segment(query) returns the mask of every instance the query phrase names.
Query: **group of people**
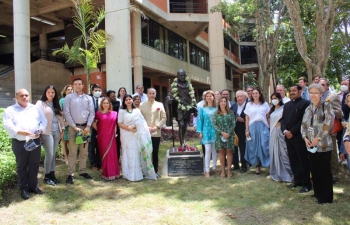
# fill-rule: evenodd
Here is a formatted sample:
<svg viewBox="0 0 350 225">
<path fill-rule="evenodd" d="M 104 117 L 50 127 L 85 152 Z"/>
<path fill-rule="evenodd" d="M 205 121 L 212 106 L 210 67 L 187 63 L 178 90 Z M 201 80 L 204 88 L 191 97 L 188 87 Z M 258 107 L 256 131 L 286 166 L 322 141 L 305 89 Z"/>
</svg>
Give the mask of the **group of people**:
<svg viewBox="0 0 350 225">
<path fill-rule="evenodd" d="M 38 174 L 40 159 L 41 146 L 45 149 L 45 155 L 44 166 L 45 170 L 44 183 L 54 186 L 60 183 L 55 174 L 56 151 L 60 142 L 62 141 L 62 149 L 68 169 L 67 184 L 73 184 L 76 169 L 77 157 L 79 162 L 79 176 L 88 179 L 93 179 L 86 171 L 88 157 L 91 165 L 91 169 L 97 171 L 102 170 L 102 178 L 107 181 L 116 179 L 120 177 L 119 160 L 120 160 L 124 178 L 134 182 L 144 179 L 156 179 L 160 177 L 158 173 L 158 154 L 160 141 L 161 129 L 166 120 L 165 110 L 162 103 L 155 101 L 157 91 L 153 88 L 148 88 L 147 94 L 143 93 L 144 89 L 142 85 L 137 85 L 137 92 L 133 95 L 127 94 L 125 88 L 120 88 L 117 94 L 114 90 L 109 90 L 106 97 L 102 97 L 102 89 L 98 84 L 91 85 L 91 96 L 83 92 L 84 85 L 82 79 L 75 78 L 72 85 L 66 85 L 61 93 L 62 97 L 60 101 L 56 88 L 50 85 L 45 88 L 40 100 L 34 105 L 29 102 L 30 97 L 27 90 L 21 89 L 16 92 L 16 103 L 5 110 L 3 117 L 3 124 L 12 139 L 12 148 L 16 158 L 17 170 L 19 181 L 20 194 L 23 199 L 28 199 L 31 191 L 37 194 L 44 194 L 38 187 Z"/>
<path fill-rule="evenodd" d="M 341 84 L 341 93 L 336 94 L 329 90 L 329 79 L 319 77 L 307 88 L 305 78 L 301 77 L 299 83 L 289 88 L 289 99 L 283 85 L 278 85 L 275 92 L 270 97 L 270 105 L 258 88 L 248 86 L 245 91 L 240 90 L 235 93 L 236 101 L 230 101 L 230 92 L 227 88 L 220 92 L 209 90 L 203 92 L 203 100 L 197 103 L 194 123 L 203 147 L 205 178 L 216 172 L 218 153 L 221 167 L 221 177 L 232 178 L 232 170 L 238 170 L 242 173 L 246 173 L 249 166 L 255 166 L 255 174 L 260 175 L 262 166 L 269 169 L 272 180 L 292 183 L 287 187 L 294 188 L 301 185 L 300 194 L 314 189 L 314 196 L 319 204 L 333 203 L 333 183 L 337 181 L 339 172 L 338 155 L 338 147 L 340 152 L 340 160 L 349 159 L 345 149 L 350 149 L 350 129 L 346 130 L 350 104 L 349 81 L 344 79 Z M 43 194 L 37 186 L 38 182 L 37 177 L 40 159 L 41 144 L 45 151 L 45 170 L 44 183 L 54 186 L 59 183 L 55 173 L 55 155 L 60 141 L 68 169 L 67 184 L 73 184 L 77 158 L 79 156 L 79 176 L 92 180 L 85 167 L 89 157 L 91 169 L 97 171 L 102 170 L 102 178 L 108 181 L 120 178 L 119 160 L 124 178 L 131 181 L 159 178 L 158 169 L 158 153 L 162 128 L 167 118 L 163 104 L 154 100 L 157 94 L 155 88 L 149 88 L 145 94 L 143 85 L 137 85 L 135 94 L 130 96 L 122 86 L 117 92 L 110 90 L 106 92 L 107 97 L 102 97 L 102 89 L 98 84 L 91 85 L 91 96 L 83 93 L 84 84 L 80 78 L 76 78 L 71 85 L 65 86 L 61 93 L 62 97 L 59 101 L 56 88 L 50 85 L 45 88 L 40 100 L 35 105 L 29 104 L 29 91 L 22 89 L 16 92 L 17 103 L 5 110 L 3 119 L 5 128 L 12 139 L 12 146 L 16 159 L 21 197 L 26 200 L 30 197 L 29 192 Z M 187 109 L 184 101 L 179 103 L 179 117 L 184 118 L 192 103 L 190 98 Z M 186 84 L 186 74 L 180 72 L 178 83 L 183 82 L 193 95 L 192 87 Z M 334 131 L 337 123 L 342 125 L 340 130 Z M 209 170 L 212 159 L 212 171 Z M 34 147 L 28 148 L 30 142 Z M 177 93 L 173 99 L 178 99 Z"/>
<path fill-rule="evenodd" d="M 233 164 L 232 170 L 240 170 L 241 174 L 247 172 L 247 167 L 255 165 L 255 174 L 259 176 L 262 167 L 268 167 L 271 179 L 278 181 L 291 183 L 287 186 L 292 189 L 301 185 L 300 193 L 306 193 L 313 189 L 317 204 L 333 203 L 333 184 L 338 181 L 339 167 L 339 161 L 349 160 L 346 150 L 350 151 L 350 130 L 347 122 L 349 114 L 350 101 L 349 86 L 349 80 L 343 80 L 341 84 L 341 93 L 330 92 L 330 83 L 328 79 L 316 76 L 313 83 L 307 87 L 305 77 L 299 78 L 299 84 L 293 85 L 289 88 L 289 99 L 283 85 L 277 85 L 276 90 L 270 97 L 270 104 L 268 104 L 260 90 L 251 86 L 247 87 L 246 91 L 240 90 L 235 93 L 236 101 L 230 101 L 229 90 L 225 89 L 220 92 L 208 90 L 203 93 L 203 101 L 197 103 L 198 117 L 193 121 L 203 146 L 205 157 L 205 176 L 209 178 L 211 173 L 216 173 L 217 159 L 217 152 L 219 152 L 221 168 L 221 176 L 225 177 L 225 166 L 228 165 L 228 172 L 227 177 L 231 177 L 231 164 Z M 212 158 L 212 171 L 210 171 L 210 162 Z"/>
</svg>

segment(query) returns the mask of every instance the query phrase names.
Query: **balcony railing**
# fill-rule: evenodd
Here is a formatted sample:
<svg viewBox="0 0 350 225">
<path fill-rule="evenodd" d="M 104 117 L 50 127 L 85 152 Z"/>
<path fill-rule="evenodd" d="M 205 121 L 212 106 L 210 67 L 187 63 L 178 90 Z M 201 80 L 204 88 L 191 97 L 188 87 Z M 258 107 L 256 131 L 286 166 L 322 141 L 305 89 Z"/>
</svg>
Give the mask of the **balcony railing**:
<svg viewBox="0 0 350 225">
<path fill-rule="evenodd" d="M 208 9 L 207 3 L 201 3 L 183 2 L 170 2 L 170 13 L 193 13 L 202 14 L 206 14 L 208 13 Z"/>
</svg>

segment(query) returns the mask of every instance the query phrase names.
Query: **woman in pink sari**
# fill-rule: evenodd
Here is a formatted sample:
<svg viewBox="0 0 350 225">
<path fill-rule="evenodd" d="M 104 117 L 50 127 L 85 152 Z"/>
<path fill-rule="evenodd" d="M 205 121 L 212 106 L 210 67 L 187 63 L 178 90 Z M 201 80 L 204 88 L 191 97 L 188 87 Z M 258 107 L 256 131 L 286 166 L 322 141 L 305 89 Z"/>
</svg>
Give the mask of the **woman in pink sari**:
<svg viewBox="0 0 350 225">
<path fill-rule="evenodd" d="M 112 110 L 112 105 L 109 98 L 104 98 L 100 104 L 100 108 L 98 112 L 96 112 L 94 121 L 93 126 L 97 131 L 97 138 L 100 154 L 102 165 L 102 178 L 106 180 L 113 180 L 120 177 L 120 173 L 117 154 L 116 135 L 117 114 L 118 113 Z"/>
</svg>

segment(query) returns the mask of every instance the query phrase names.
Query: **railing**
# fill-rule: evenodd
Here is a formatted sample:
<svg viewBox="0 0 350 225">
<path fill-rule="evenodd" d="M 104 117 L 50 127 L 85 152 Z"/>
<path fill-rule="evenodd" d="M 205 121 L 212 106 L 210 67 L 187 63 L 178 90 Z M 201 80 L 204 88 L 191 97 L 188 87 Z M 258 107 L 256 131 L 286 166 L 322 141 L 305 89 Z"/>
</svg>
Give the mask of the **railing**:
<svg viewBox="0 0 350 225">
<path fill-rule="evenodd" d="M 40 59 L 44 59 L 45 60 L 54 62 L 63 63 L 64 64 L 66 60 L 64 58 L 55 56 L 52 55 L 53 50 L 43 49 L 38 48 L 31 52 L 31 62 L 34 62 Z"/>
<path fill-rule="evenodd" d="M 183 2 L 171 2 L 169 3 L 170 7 L 170 13 L 191 13 L 206 14 L 208 13 L 208 9 L 207 3 L 201 3 Z"/>
<path fill-rule="evenodd" d="M 56 57 L 52 55 L 53 50 L 41 49 L 38 48 L 36 49 L 30 53 L 30 58 L 31 62 L 34 62 L 40 59 L 48 60 L 49 61 L 61 63 L 65 64 L 65 59 L 61 57 Z M 6 74 L 14 69 L 14 56 L 13 52 L 8 54 L 0 54 L 0 77 L 6 75 Z"/>
<path fill-rule="evenodd" d="M 0 54 L 0 77 L 6 74 L 14 69 L 14 58 L 13 53 L 8 53 L 10 54 Z"/>
</svg>

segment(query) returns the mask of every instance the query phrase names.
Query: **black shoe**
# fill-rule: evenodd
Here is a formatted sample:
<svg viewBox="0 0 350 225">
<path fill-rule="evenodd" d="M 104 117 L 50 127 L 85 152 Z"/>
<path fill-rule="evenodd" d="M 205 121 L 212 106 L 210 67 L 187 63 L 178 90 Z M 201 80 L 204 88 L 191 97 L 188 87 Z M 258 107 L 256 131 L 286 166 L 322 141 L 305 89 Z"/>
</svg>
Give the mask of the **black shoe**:
<svg viewBox="0 0 350 225">
<path fill-rule="evenodd" d="M 55 171 L 51 171 L 50 173 L 52 181 L 55 183 L 53 184 L 57 184 L 60 183 L 55 176 Z"/>
<path fill-rule="evenodd" d="M 303 188 L 298 192 L 301 193 L 306 193 L 310 191 L 312 189 L 308 187 L 303 186 L 305 187 L 301 187 Z"/>
<path fill-rule="evenodd" d="M 49 174 L 45 174 L 44 180 L 44 184 L 45 183 L 49 185 L 55 186 L 55 184 L 53 180 L 52 181 L 51 173 Z"/>
<path fill-rule="evenodd" d="M 290 188 L 294 188 L 302 185 L 296 183 L 292 183 L 286 187 Z"/>
<path fill-rule="evenodd" d="M 239 170 L 240 169 L 239 166 L 235 166 L 230 170 L 234 171 L 235 170 Z"/>
<path fill-rule="evenodd" d="M 70 175 L 69 174 L 66 180 L 66 183 L 69 184 L 73 184 L 74 182 L 73 181 L 73 177 Z"/>
<path fill-rule="evenodd" d="M 86 173 L 83 173 L 78 175 L 81 176 L 85 178 L 86 179 L 92 179 L 92 177 Z"/>
<path fill-rule="evenodd" d="M 156 176 L 158 179 L 161 178 L 161 174 L 160 176 L 157 172 L 156 175 Z"/>
<path fill-rule="evenodd" d="M 22 198 L 22 199 L 26 200 L 30 198 L 29 192 L 26 190 L 22 190 L 21 189 L 20 194 Z"/>
<path fill-rule="evenodd" d="M 247 172 L 247 168 L 242 168 L 240 172 L 241 173 L 246 173 Z"/>
<path fill-rule="evenodd" d="M 44 193 L 37 187 L 34 188 L 29 190 L 29 191 L 34 193 L 37 194 L 41 195 Z"/>
</svg>

